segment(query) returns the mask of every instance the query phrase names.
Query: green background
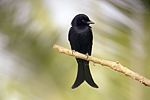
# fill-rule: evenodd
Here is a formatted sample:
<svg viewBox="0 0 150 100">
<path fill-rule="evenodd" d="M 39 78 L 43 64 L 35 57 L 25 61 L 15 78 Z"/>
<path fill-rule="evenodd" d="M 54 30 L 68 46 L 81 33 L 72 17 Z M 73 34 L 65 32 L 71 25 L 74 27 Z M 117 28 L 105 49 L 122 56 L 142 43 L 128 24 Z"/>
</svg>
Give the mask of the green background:
<svg viewBox="0 0 150 100">
<path fill-rule="evenodd" d="M 145 86 L 139 82 L 109 68 L 96 64 L 95 67 L 91 61 L 90 63 L 90 67 L 92 75 L 99 88 L 97 89 L 90 87 L 85 81 L 81 86 L 76 89 L 72 90 L 71 87 L 76 77 L 77 69 L 77 65 L 75 58 L 59 53 L 53 49 L 53 45 L 56 44 L 71 49 L 67 38 L 71 20 L 77 13 L 74 14 L 66 26 L 62 26 L 52 17 L 55 13 L 53 7 L 48 6 L 43 2 L 46 0 L 0 0 L 0 100 L 150 100 L 150 87 Z M 80 0 L 75 1 L 70 1 L 70 6 L 72 6 L 80 12 L 87 14 L 96 24 L 92 25 L 94 38 L 92 56 L 102 59 L 113 61 L 119 61 L 124 66 L 150 79 L 150 2 L 147 0 L 113 0 Z M 58 0 L 58 8 L 62 14 L 62 12 L 59 5 L 63 5 Z M 68 17 L 64 10 L 64 16 Z M 101 9 L 103 8 L 109 8 L 107 9 Z M 107 5 L 100 5 L 105 4 Z"/>
</svg>

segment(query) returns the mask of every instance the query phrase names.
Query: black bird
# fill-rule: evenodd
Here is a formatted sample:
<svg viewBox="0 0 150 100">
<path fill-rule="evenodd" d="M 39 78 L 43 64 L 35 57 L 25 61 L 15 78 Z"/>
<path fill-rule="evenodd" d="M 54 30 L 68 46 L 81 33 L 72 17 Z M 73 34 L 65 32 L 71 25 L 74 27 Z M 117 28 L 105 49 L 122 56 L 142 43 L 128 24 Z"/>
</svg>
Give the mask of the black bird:
<svg viewBox="0 0 150 100">
<path fill-rule="evenodd" d="M 71 23 L 72 26 L 69 31 L 68 38 L 69 41 L 71 46 L 71 49 L 87 55 L 88 58 L 88 55 L 91 55 L 92 46 L 93 36 L 91 28 L 89 25 L 90 24 L 94 24 L 94 22 L 90 21 L 90 19 L 84 14 L 79 14 L 77 15 L 73 18 L 73 19 Z M 84 60 L 77 58 L 76 58 L 78 65 L 78 70 L 77 77 L 74 84 L 73 83 L 72 89 L 76 88 L 77 87 L 84 82 L 84 80 L 91 86 L 95 88 L 98 88 L 98 86 L 97 86 L 92 78 L 89 67 L 89 61 Z"/>
</svg>

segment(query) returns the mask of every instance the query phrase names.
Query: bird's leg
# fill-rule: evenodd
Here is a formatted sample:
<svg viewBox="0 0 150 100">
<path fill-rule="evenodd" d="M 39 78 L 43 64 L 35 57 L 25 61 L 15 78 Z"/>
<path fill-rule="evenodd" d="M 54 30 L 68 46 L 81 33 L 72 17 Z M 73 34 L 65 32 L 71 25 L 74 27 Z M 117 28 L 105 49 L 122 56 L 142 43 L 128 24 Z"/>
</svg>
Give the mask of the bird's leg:
<svg viewBox="0 0 150 100">
<path fill-rule="evenodd" d="M 72 50 L 72 56 L 73 54 L 75 51 L 76 50 Z"/>
<path fill-rule="evenodd" d="M 90 54 L 86 53 L 87 58 L 85 59 L 88 59 L 89 55 Z"/>
</svg>

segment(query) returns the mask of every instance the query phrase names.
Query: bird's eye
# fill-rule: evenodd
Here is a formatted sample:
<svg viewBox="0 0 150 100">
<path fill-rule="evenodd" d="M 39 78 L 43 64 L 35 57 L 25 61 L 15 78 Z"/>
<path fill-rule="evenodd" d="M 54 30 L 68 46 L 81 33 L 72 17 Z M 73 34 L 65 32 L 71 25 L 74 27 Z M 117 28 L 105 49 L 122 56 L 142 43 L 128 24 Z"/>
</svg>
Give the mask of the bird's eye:
<svg viewBox="0 0 150 100">
<path fill-rule="evenodd" d="M 82 20 L 83 24 L 85 21 L 86 20 Z"/>
</svg>

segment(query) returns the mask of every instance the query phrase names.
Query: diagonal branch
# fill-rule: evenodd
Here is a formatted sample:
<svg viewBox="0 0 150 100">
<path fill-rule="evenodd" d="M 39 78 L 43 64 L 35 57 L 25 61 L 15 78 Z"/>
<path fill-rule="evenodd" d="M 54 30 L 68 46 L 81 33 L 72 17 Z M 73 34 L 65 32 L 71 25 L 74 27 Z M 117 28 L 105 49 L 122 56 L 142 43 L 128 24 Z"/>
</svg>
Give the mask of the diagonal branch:
<svg viewBox="0 0 150 100">
<path fill-rule="evenodd" d="M 53 48 L 57 51 L 61 53 L 68 54 L 66 55 L 74 56 L 74 57 L 86 60 L 91 61 L 95 63 L 101 64 L 102 66 L 106 66 L 114 70 L 122 73 L 126 75 L 127 76 L 131 77 L 131 78 L 136 80 L 145 85 L 145 86 L 149 86 L 150 88 L 150 80 L 139 74 L 135 72 L 134 72 L 127 68 L 123 66 L 119 63 L 119 61 L 114 62 L 101 59 L 100 59 L 90 56 L 89 55 L 87 60 L 87 56 L 78 52 L 73 52 L 72 54 L 72 50 L 67 49 L 63 47 L 57 46 L 59 45 L 54 45 Z"/>
</svg>

